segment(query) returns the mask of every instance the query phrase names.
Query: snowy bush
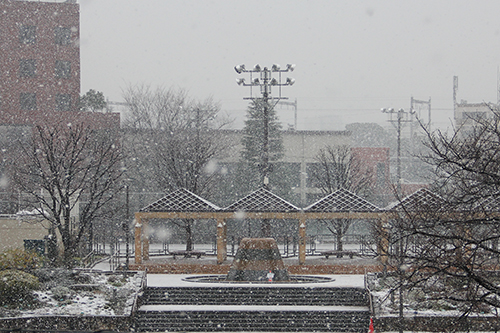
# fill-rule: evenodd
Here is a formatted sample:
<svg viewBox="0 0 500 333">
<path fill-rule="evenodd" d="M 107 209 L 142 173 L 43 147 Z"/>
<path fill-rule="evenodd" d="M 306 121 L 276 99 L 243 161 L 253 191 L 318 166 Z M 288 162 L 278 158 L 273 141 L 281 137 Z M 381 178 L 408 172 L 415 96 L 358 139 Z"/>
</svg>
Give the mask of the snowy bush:
<svg viewBox="0 0 500 333">
<path fill-rule="evenodd" d="M 36 277 L 28 273 L 18 270 L 5 270 L 0 272 L 0 305 L 12 305 L 28 303 L 32 300 L 32 291 L 39 288 L 39 282 Z"/>
<path fill-rule="evenodd" d="M 13 269 L 18 270 L 29 271 L 43 266 L 43 259 L 37 254 L 35 252 L 27 251 L 20 249 L 14 249 L 12 250 L 8 250 L 0 253 L 0 270 L 9 270 Z"/>
<path fill-rule="evenodd" d="M 70 288 L 63 286 L 57 286 L 55 287 L 50 289 L 50 290 L 52 293 L 54 299 L 61 302 L 64 301 L 68 299 L 74 295 L 74 293 Z"/>
<path fill-rule="evenodd" d="M 122 276 L 111 275 L 108 279 L 108 283 L 115 287 L 120 287 L 124 285 L 127 281 L 127 278 L 126 278 Z"/>
</svg>

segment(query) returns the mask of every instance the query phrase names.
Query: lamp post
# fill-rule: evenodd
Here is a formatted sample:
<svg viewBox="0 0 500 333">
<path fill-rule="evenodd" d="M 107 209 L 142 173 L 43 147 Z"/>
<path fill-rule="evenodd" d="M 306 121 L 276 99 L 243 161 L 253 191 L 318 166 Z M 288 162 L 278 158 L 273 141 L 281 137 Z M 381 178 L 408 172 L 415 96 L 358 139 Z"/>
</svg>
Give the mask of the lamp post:
<svg viewBox="0 0 500 333">
<path fill-rule="evenodd" d="M 122 223 L 122 227 L 124 234 L 125 232 L 126 252 L 126 259 L 125 268 L 128 272 L 129 268 L 130 256 L 130 237 L 129 208 L 129 186 L 127 183 L 126 185 L 124 185 L 125 189 L 126 201 L 126 210 L 124 222 Z"/>
<path fill-rule="evenodd" d="M 126 188 L 126 220 L 125 224 L 126 226 L 125 230 L 126 234 L 126 268 L 127 272 L 129 270 L 129 266 L 130 242 L 130 226 L 129 219 L 130 215 L 129 210 L 129 186 L 127 183 Z"/>
<path fill-rule="evenodd" d="M 295 83 L 295 79 L 287 77 L 283 82 L 282 77 L 282 73 L 292 71 L 296 68 L 294 64 L 287 64 L 284 70 L 279 65 L 273 64 L 271 68 L 266 67 L 262 67 L 258 64 L 251 69 L 246 69 L 244 64 L 233 67 L 238 74 L 249 73 L 250 82 L 246 83 L 245 78 L 238 78 L 236 81 L 238 85 L 246 86 L 250 86 L 250 96 L 243 99 L 250 99 L 254 101 L 262 100 L 263 108 L 263 144 L 261 154 L 261 162 L 259 166 L 264 187 L 269 190 L 269 174 L 272 170 L 269 161 L 269 100 L 274 103 L 273 107 L 282 99 L 289 99 L 281 96 L 281 86 L 290 86 Z M 253 96 L 253 87 L 259 87 L 262 97 L 257 97 Z M 278 94 L 273 97 L 271 87 L 278 87 Z"/>
<path fill-rule="evenodd" d="M 277 64 L 273 64 L 271 68 L 265 67 L 262 68 L 259 64 L 256 64 L 253 69 L 247 69 L 243 63 L 234 67 L 235 71 L 239 74 L 245 73 L 249 73 L 250 83 L 245 82 L 245 78 L 239 78 L 236 80 L 237 84 L 250 87 L 250 97 L 243 98 L 252 100 L 255 102 L 261 100 L 263 105 L 263 142 L 261 154 L 261 161 L 259 167 L 264 188 L 269 190 L 269 175 L 272 170 L 272 166 L 269 161 L 269 101 L 273 102 L 272 109 L 282 99 L 288 99 L 281 96 L 281 86 L 290 86 L 295 83 L 295 79 L 287 77 L 283 82 L 282 77 L 282 73 L 292 71 L 296 68 L 294 64 L 289 64 L 283 69 Z M 262 237 L 271 237 L 271 228 L 269 219 L 263 219 L 261 226 L 261 233 Z M 255 97 L 253 94 L 253 87 L 259 87 L 262 97 Z M 272 87 L 278 88 L 278 92 L 274 97 L 272 94 Z"/>
</svg>

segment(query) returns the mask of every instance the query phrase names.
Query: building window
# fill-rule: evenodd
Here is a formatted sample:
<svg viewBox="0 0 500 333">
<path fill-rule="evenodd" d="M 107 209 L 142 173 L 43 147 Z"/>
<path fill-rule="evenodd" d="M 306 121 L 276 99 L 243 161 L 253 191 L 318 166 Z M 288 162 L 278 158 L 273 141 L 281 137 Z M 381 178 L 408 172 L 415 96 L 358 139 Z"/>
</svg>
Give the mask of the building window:
<svg viewBox="0 0 500 333">
<path fill-rule="evenodd" d="M 69 78 L 71 74 L 71 65 L 70 61 L 65 61 L 57 60 L 55 64 L 55 73 L 56 77 L 61 78 Z"/>
<path fill-rule="evenodd" d="M 23 110 L 36 110 L 37 108 L 36 94 L 34 93 L 21 93 L 20 96 L 20 108 Z"/>
<path fill-rule="evenodd" d="M 36 26 L 32 26 L 24 25 L 19 28 L 19 35 L 20 43 L 27 44 L 34 44 L 36 41 Z"/>
<path fill-rule="evenodd" d="M 32 77 L 36 75 L 36 60 L 32 59 L 22 59 L 20 62 L 19 73 L 20 77 Z"/>
<path fill-rule="evenodd" d="M 66 27 L 56 27 L 55 30 L 55 44 L 60 45 L 67 45 L 71 44 L 71 29 Z"/>
<path fill-rule="evenodd" d="M 56 110 L 61 111 L 71 111 L 71 95 L 69 94 L 57 94 L 56 97 Z"/>
</svg>

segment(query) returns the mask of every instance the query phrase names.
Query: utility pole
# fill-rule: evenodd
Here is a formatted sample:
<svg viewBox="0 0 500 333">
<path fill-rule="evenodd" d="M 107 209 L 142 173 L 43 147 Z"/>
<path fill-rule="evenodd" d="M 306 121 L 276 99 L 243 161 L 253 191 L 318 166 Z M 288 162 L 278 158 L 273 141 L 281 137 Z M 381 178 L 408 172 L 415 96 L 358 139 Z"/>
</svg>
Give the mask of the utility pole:
<svg viewBox="0 0 500 333">
<path fill-rule="evenodd" d="M 431 100 L 430 96 L 428 101 L 414 99 L 413 96 L 411 97 L 410 114 L 411 114 L 416 116 L 418 121 L 420 122 L 420 110 L 423 109 L 423 106 L 427 106 L 428 116 L 427 129 L 430 133 L 431 129 Z"/>
<path fill-rule="evenodd" d="M 403 122 L 411 122 L 411 119 L 407 119 L 407 115 L 411 115 L 415 112 L 411 109 L 409 113 L 400 108 L 397 112 L 392 108 L 384 108 L 380 110 L 384 113 L 388 113 L 390 117 L 389 122 L 396 123 L 397 135 L 397 199 L 401 199 L 402 194 L 401 181 L 402 181 L 401 176 L 401 128 Z M 395 120 L 392 118 L 393 114 L 397 114 L 397 119 Z M 402 119 L 405 117 L 406 115 L 406 119 Z"/>
<path fill-rule="evenodd" d="M 244 64 L 233 67 L 238 74 L 249 73 L 250 78 L 250 82 L 246 83 L 244 78 L 239 78 L 236 80 L 237 84 L 250 87 L 250 97 L 243 98 L 253 100 L 258 107 L 260 101 L 262 101 L 263 111 L 263 144 L 261 154 L 261 162 L 259 166 L 262 182 L 265 189 L 269 190 L 269 175 L 272 170 L 272 166 L 269 161 L 269 114 L 270 100 L 273 104 L 271 106 L 273 109 L 277 103 L 282 99 L 288 99 L 281 96 L 281 86 L 290 86 L 294 84 L 295 80 L 289 77 L 282 81 L 282 73 L 294 71 L 295 65 L 291 64 L 287 64 L 285 69 L 281 69 L 280 65 L 273 64 L 271 68 L 266 67 L 262 68 L 259 64 L 255 65 L 253 69 L 246 69 Z M 261 226 L 261 233 L 262 237 L 271 237 L 271 228 L 269 219 L 263 219 Z M 253 95 L 253 87 L 259 87 L 262 97 L 257 97 Z M 271 87 L 278 87 L 278 93 L 275 97 L 271 93 Z M 276 77 L 273 78 L 273 73 Z"/>
</svg>

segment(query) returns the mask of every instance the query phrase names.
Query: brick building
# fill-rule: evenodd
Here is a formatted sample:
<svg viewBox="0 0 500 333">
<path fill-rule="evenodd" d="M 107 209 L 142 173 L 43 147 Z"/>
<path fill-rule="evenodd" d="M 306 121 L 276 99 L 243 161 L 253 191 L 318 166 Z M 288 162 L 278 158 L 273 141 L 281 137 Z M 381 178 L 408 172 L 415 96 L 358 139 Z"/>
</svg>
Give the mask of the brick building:
<svg viewBox="0 0 500 333">
<path fill-rule="evenodd" d="M 390 159 L 389 148 L 379 147 L 353 147 L 351 150 L 351 154 L 355 165 L 358 166 L 359 178 L 367 177 L 371 178 L 368 181 L 373 192 L 374 198 L 377 198 L 376 203 L 380 206 L 385 206 L 389 201 L 393 193 L 393 188 L 390 179 Z"/>
<path fill-rule="evenodd" d="M 0 59 L 0 123 L 5 124 L 32 124 L 43 119 L 53 117 L 59 118 L 61 113 L 78 111 L 80 87 L 79 13 L 79 4 L 71 3 L 41 2 L 0 0 L 0 48 L 2 52 Z"/>
<path fill-rule="evenodd" d="M 80 17 L 79 6 L 74 0 L 40 1 L 0 0 L 0 160 L 0 213 L 14 213 L 17 205 L 12 205 L 12 193 L 17 193 L 10 188 L 8 163 L 5 163 L 16 153 L 14 142 L 27 139 L 30 135 L 33 125 L 45 126 L 63 126 L 81 123 L 95 129 L 120 128 L 120 113 L 81 112 L 79 107 L 80 95 Z"/>
</svg>

